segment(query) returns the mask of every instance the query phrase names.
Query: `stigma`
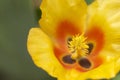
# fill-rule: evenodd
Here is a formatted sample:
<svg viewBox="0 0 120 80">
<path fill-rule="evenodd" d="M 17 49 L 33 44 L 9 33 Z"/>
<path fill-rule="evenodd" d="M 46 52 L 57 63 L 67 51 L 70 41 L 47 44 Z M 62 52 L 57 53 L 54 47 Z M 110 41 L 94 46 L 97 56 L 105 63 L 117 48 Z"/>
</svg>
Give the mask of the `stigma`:
<svg viewBox="0 0 120 80">
<path fill-rule="evenodd" d="M 68 43 L 69 50 L 71 54 L 71 58 L 75 60 L 83 57 L 87 56 L 89 51 L 88 52 L 89 46 L 87 44 L 87 40 L 86 42 L 87 37 L 84 37 L 84 32 L 83 34 L 79 35 L 81 34 L 78 34 L 72 37 L 72 40 L 68 42 L 69 44 Z"/>
</svg>

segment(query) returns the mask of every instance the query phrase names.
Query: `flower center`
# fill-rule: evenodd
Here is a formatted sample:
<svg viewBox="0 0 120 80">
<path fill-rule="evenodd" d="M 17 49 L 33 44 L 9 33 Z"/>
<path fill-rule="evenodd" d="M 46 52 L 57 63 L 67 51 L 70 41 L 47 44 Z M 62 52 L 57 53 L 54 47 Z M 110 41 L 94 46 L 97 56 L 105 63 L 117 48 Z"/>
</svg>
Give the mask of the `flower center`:
<svg viewBox="0 0 120 80">
<path fill-rule="evenodd" d="M 86 39 L 88 38 L 84 37 L 84 34 L 78 35 L 80 34 L 73 36 L 71 41 L 67 42 L 70 43 L 68 45 L 69 49 L 72 54 L 71 53 L 71 58 L 76 60 L 77 59 L 88 55 L 89 51 L 88 52 L 89 46 L 88 47 L 87 43 Z"/>
</svg>

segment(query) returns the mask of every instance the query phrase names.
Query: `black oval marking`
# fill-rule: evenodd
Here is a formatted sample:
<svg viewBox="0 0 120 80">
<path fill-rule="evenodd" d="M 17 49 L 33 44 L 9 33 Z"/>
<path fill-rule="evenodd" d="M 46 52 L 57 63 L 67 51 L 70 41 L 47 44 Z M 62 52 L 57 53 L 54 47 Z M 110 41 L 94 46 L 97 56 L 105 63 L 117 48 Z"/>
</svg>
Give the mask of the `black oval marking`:
<svg viewBox="0 0 120 80">
<path fill-rule="evenodd" d="M 76 62 L 76 60 L 73 60 L 71 57 L 71 55 L 67 55 L 62 58 L 62 59 L 64 63 L 72 64 Z"/>
<path fill-rule="evenodd" d="M 70 36 L 67 40 L 67 43 L 68 45 L 71 40 L 72 42 L 72 38 Z"/>
<path fill-rule="evenodd" d="M 91 67 L 91 63 L 88 59 L 84 58 L 81 58 L 78 62 L 81 67 L 86 68 L 90 68 Z"/>
<path fill-rule="evenodd" d="M 89 51 L 88 53 L 89 55 L 92 51 L 94 46 L 93 43 L 88 43 L 87 45 L 89 46 L 88 51 Z"/>
<path fill-rule="evenodd" d="M 72 38 L 70 37 L 66 40 L 71 41 L 72 41 Z"/>
</svg>

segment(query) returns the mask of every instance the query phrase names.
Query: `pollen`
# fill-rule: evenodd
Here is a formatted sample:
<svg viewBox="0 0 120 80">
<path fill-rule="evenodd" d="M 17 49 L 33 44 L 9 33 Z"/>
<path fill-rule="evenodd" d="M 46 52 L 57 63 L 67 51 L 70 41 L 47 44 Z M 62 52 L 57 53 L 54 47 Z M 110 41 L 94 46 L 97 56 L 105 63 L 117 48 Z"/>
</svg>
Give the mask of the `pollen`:
<svg viewBox="0 0 120 80">
<path fill-rule="evenodd" d="M 74 59 L 78 59 L 78 58 L 86 56 L 89 51 L 88 52 L 89 45 L 88 47 L 86 39 L 88 38 L 84 37 L 84 34 L 80 34 L 82 35 L 78 34 L 72 37 L 72 41 L 69 41 L 69 46 L 68 44 L 70 52 L 72 53 L 71 58 Z"/>
</svg>

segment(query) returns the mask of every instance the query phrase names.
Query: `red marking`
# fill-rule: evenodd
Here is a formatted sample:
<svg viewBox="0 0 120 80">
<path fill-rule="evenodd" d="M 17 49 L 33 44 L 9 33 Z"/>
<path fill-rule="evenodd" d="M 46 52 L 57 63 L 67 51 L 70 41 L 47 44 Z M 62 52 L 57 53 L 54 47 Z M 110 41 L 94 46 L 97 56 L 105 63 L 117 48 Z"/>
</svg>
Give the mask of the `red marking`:
<svg viewBox="0 0 120 80">
<path fill-rule="evenodd" d="M 104 41 L 104 36 L 103 32 L 100 28 L 94 27 L 90 30 L 88 30 L 86 34 L 88 42 L 91 42 L 92 40 L 93 44 L 95 44 L 92 52 L 90 56 L 87 57 L 92 61 L 93 65 L 93 69 L 97 67 L 103 63 L 102 57 L 101 59 L 99 56 L 98 56 L 103 47 L 105 42 Z"/>
<path fill-rule="evenodd" d="M 95 68 L 102 64 L 103 62 L 102 58 L 97 55 L 98 56 L 94 56 L 90 57 L 91 60 L 93 64 L 93 68 Z"/>
<path fill-rule="evenodd" d="M 81 34 L 81 32 L 79 28 L 78 30 L 78 26 L 77 26 L 73 23 L 69 21 L 65 20 L 61 22 L 58 24 L 58 25 L 56 33 L 56 38 L 58 45 L 59 46 L 55 46 L 54 51 L 55 55 L 61 64 L 67 69 L 69 69 L 73 67 L 75 65 L 71 64 L 72 65 L 68 64 L 65 64 L 62 60 L 63 56 L 71 53 L 68 52 L 68 48 L 67 45 L 68 47 L 67 40 L 66 39 L 70 36 L 71 37 L 76 34 Z"/>
<path fill-rule="evenodd" d="M 72 23 L 69 21 L 65 20 L 65 21 L 60 22 L 58 25 L 56 33 L 56 36 L 57 44 L 60 45 L 56 47 L 58 48 L 59 47 L 59 50 L 62 51 L 61 53 L 57 53 L 60 51 L 57 52 L 56 50 L 55 54 L 58 59 L 62 56 L 60 55 L 63 55 L 69 52 L 67 51 L 68 49 L 68 47 L 66 46 L 68 46 L 66 38 L 67 40 L 68 36 L 72 36 L 71 37 L 74 35 L 79 33 L 80 35 L 81 33 L 77 27 L 77 26 Z M 65 51 L 66 51 L 66 52 L 65 53 Z"/>
<path fill-rule="evenodd" d="M 71 22 L 66 20 L 64 21 L 63 21 L 60 23 L 59 23 L 56 33 L 57 31 L 57 40 L 63 43 L 64 41 L 65 43 L 66 39 L 68 36 L 72 36 L 76 34 L 81 34 L 81 32 L 78 28 L 78 26 L 77 26 Z"/>
<path fill-rule="evenodd" d="M 88 42 L 91 42 L 92 40 L 93 44 L 95 43 L 97 45 L 94 45 L 94 49 L 91 54 L 94 55 L 100 54 L 99 53 L 103 47 L 104 45 L 104 35 L 102 31 L 103 30 L 98 29 L 100 28 L 94 27 L 90 30 L 89 31 L 88 30 L 86 34 Z"/>
<path fill-rule="evenodd" d="M 74 64 L 67 64 L 62 61 L 63 56 L 71 53 L 68 52 L 66 41 L 66 40 L 68 36 L 72 36 L 76 34 L 81 34 L 81 33 L 74 24 L 68 21 L 64 21 L 60 23 L 57 28 L 56 34 L 56 38 L 58 45 L 57 47 L 55 44 L 54 51 L 56 57 L 63 66 L 64 68 L 69 69 L 73 68 L 81 72 L 85 72 L 95 68 L 102 64 L 103 61 L 101 60 L 103 59 L 98 56 L 99 53 L 102 49 L 104 45 L 104 35 L 102 31 L 103 30 L 98 29 L 100 28 L 94 27 L 92 29 L 88 30 L 86 34 L 85 35 L 87 38 L 88 42 L 89 42 L 93 41 L 91 42 L 95 43 L 95 44 L 94 48 L 90 56 L 88 56 L 89 60 L 91 60 L 92 64 L 92 67 L 90 69 L 86 69 L 80 66 L 77 62 Z"/>
<path fill-rule="evenodd" d="M 81 72 L 86 72 L 95 68 L 102 64 L 103 60 L 102 62 L 102 58 L 97 55 L 95 56 L 91 55 L 93 56 L 88 56 L 88 58 L 90 61 L 92 65 L 90 69 L 86 69 L 80 66 L 77 62 L 73 64 L 67 64 L 62 61 L 63 56 L 64 56 L 70 53 L 66 53 L 68 52 L 63 49 L 60 49 L 55 47 L 54 50 L 55 55 L 57 52 L 57 55 L 56 56 L 59 61 L 63 66 L 64 68 L 68 69 L 72 69 L 73 68 Z M 63 55 L 63 54 L 64 54 L 65 55 Z"/>
</svg>

